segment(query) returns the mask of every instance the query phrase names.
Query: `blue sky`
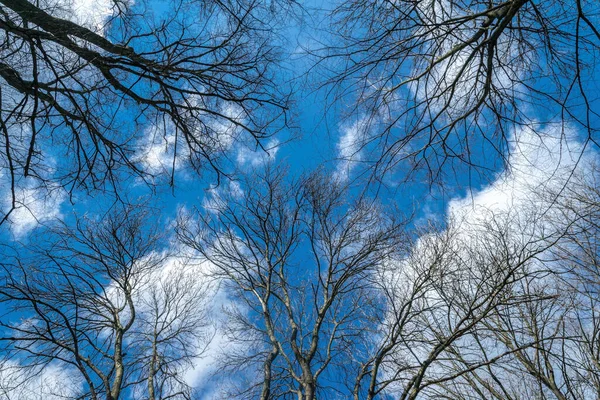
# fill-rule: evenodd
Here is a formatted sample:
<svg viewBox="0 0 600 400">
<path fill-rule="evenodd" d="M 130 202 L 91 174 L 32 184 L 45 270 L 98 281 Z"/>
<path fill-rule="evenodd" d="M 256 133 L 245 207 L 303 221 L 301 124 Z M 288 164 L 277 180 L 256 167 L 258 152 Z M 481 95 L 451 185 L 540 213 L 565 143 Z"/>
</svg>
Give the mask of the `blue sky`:
<svg viewBox="0 0 600 400">
<path fill-rule="evenodd" d="M 305 21 L 294 20 L 282 38 L 283 64 L 279 77 L 281 86 L 291 88 L 294 92 L 290 126 L 263 141 L 264 151 L 242 135 L 235 126 L 214 126 L 215 131 L 221 132 L 224 155 L 233 174 L 231 179 L 223 179 L 218 186 L 213 173 L 197 176 L 182 159 L 175 162 L 175 187 L 167 184 L 173 161 L 172 147 L 175 140 L 170 131 L 154 126 L 145 126 L 137 155 L 139 161 L 149 170 L 157 174 L 158 185 L 151 189 L 136 177 L 123 178 L 127 200 L 149 199 L 150 204 L 158 209 L 165 229 L 170 228 L 179 210 L 208 206 L 214 197 L 225 191 L 244 193 L 244 188 L 236 179 L 236 174 L 252 173 L 268 164 L 286 165 L 293 177 L 321 168 L 351 185 L 353 193 L 361 193 L 364 189 L 365 167 L 375 155 L 357 145 L 358 137 L 379 127 L 369 123 L 369 115 L 360 107 L 355 109 L 351 98 L 344 97 L 332 104 L 326 89 L 317 89 L 320 69 L 308 69 L 313 60 L 304 52 L 303 47 L 314 47 L 317 40 L 327 40 L 326 35 L 310 24 L 325 19 L 323 11 L 320 16 L 304 15 Z M 384 205 L 394 205 L 408 214 L 414 213 L 413 226 L 433 222 L 442 223 L 452 216 L 467 214 L 474 219 L 481 217 L 474 209 L 484 207 L 501 209 L 525 203 L 531 190 L 539 190 L 549 182 L 566 186 L 573 168 L 586 175 L 599 156 L 591 144 L 584 150 L 582 145 L 585 135 L 575 123 L 562 124 L 558 110 L 538 104 L 527 104 L 529 99 L 526 95 L 521 111 L 527 114 L 540 136 L 527 126 L 515 128 L 509 132 L 509 144 L 503 155 L 513 161 L 512 170 L 505 170 L 501 155 L 489 150 L 489 145 L 476 141 L 475 159 L 489 170 L 482 173 L 462 165 L 444 167 L 446 175 L 441 184 L 431 184 L 425 174 L 418 172 L 405 181 L 403 171 L 411 167 L 400 160 L 397 168 L 382 179 L 383 184 L 368 186 Z M 22 179 L 17 195 L 21 204 L 0 229 L 0 240 L 5 243 L 26 245 L 39 240 L 44 225 L 53 225 L 60 219 L 68 224 L 73 221 L 73 213 L 95 216 L 104 213 L 116 199 L 111 193 L 74 191 L 71 198 L 59 187 L 39 188 L 33 180 Z M 93 26 L 101 24 L 110 14 L 106 1 L 76 0 L 75 5 L 81 3 L 75 14 Z M 207 376 L 203 360 L 190 379 L 201 380 Z M 240 113 L 234 106 L 221 111 L 234 117 Z M 215 308 L 230 300 L 225 295 L 220 294 Z M 208 352 L 212 355 L 222 343 L 217 340 Z M 6 199 L 8 186 L 5 179 L 0 185 Z M 589 91 L 598 97 L 597 85 Z M 542 79 L 538 83 L 542 88 L 549 83 Z M 159 14 L 161 2 L 153 2 Z M 592 124 L 598 123 L 598 118 L 592 115 Z M 315 1 L 306 7 L 321 4 Z M 0 179 L 7 178 L 0 173 Z"/>
<path fill-rule="evenodd" d="M 360 179 L 355 185 L 364 186 L 365 168 L 375 156 L 364 151 L 357 152 L 353 140 L 358 131 L 364 128 L 376 130 L 378 126 L 370 127 L 365 112 L 359 108 L 355 110 L 350 97 L 333 103 L 329 87 L 317 90 L 322 71 L 317 67 L 308 71 L 314 59 L 306 54 L 304 47 L 316 48 L 318 41 L 326 42 L 330 38 L 310 24 L 327 25 L 326 11 L 313 12 L 310 7 L 316 5 L 309 2 L 305 7 L 309 11 L 298 19 L 290 19 L 290 25 L 282 40 L 283 59 L 280 82 L 294 92 L 290 127 L 263 141 L 267 154 L 258 148 L 255 142 L 243 140 L 226 145 L 225 155 L 241 173 L 269 162 L 288 165 L 292 175 L 308 172 L 319 166 L 341 175 L 350 182 Z M 486 150 L 484 142 L 479 144 L 483 146 L 472 153 L 488 169 L 482 176 L 478 170 L 472 170 L 459 165 L 456 171 L 447 166 L 443 185 L 429 185 L 428 177 L 418 173 L 404 181 L 402 161 L 398 167 L 401 172 L 387 174 L 383 180 L 384 185 L 377 187 L 383 198 L 396 203 L 402 208 L 414 208 L 418 216 L 443 213 L 450 199 L 478 189 L 487 183 L 503 170 L 502 159 L 498 154 Z M 30 234 L 35 236 L 35 227 L 40 223 L 50 222 L 54 217 L 67 217 L 72 209 L 90 212 L 96 207 L 111 203 L 113 196 L 95 192 L 91 195 L 75 191 L 71 202 L 60 189 L 52 190 L 50 198 L 43 202 L 44 190 L 36 191 L 34 181 L 24 181 L 22 197 L 32 212 L 21 207 L 11 219 L 13 223 L 3 230 L 5 239 L 26 240 Z M 166 185 L 167 176 L 158 179 L 157 193 L 153 194 L 140 181 L 133 179 L 125 185 L 130 188 L 128 196 L 152 196 L 156 205 L 163 209 L 166 218 L 172 217 L 179 206 L 201 202 L 216 183 L 214 175 L 197 176 L 183 165 L 176 165 L 176 181 L 173 189 Z M 146 166 L 153 172 L 166 171 L 168 176 L 172 161 L 170 150 L 161 154 L 160 149 L 173 144 L 159 136 L 154 143 L 141 144 L 147 153 Z M 103 3 L 93 4 L 82 0 L 80 5 L 76 2 L 79 18 L 96 27 L 110 15 L 110 8 L 102 8 Z M 528 107 L 527 113 L 535 121 L 556 120 L 557 115 L 554 111 L 548 116 L 549 109 Z M 160 16 L 162 5 L 153 4 L 155 16 Z M 144 135 L 151 137 L 153 127 L 147 126 Z M 226 187 L 231 184 L 225 179 L 221 186 Z M 351 156 L 354 161 L 341 160 Z M 414 207 L 416 201 L 420 206 Z"/>
</svg>

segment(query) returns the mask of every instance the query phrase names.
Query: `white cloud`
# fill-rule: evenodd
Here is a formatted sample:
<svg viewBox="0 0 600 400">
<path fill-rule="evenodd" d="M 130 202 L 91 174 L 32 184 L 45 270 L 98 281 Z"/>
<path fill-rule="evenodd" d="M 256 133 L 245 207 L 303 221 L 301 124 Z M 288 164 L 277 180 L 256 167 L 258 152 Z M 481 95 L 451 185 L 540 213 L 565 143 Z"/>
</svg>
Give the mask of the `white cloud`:
<svg viewBox="0 0 600 400">
<path fill-rule="evenodd" d="M 144 132 L 144 137 L 140 140 L 134 161 L 141 163 L 144 170 L 152 175 L 169 175 L 173 171 L 182 171 L 189 163 L 189 159 L 193 156 L 190 150 L 190 145 L 195 152 L 215 158 L 230 151 L 242 130 L 241 126 L 245 121 L 244 111 L 237 105 L 229 103 L 223 104 L 217 111 L 218 115 L 201 112 L 202 104 L 201 95 L 191 96 L 185 100 L 185 106 L 189 108 L 188 117 L 191 137 L 189 142 L 185 140 L 181 132 L 176 136 L 177 128 L 171 121 L 164 121 L 150 125 Z M 242 154 L 241 149 L 238 154 L 238 160 L 261 163 L 257 160 L 253 160 L 249 154 Z M 269 146 L 273 147 L 272 154 L 277 151 L 277 142 L 270 142 Z"/>
<path fill-rule="evenodd" d="M 174 254 L 165 258 L 160 266 L 143 274 L 143 279 L 139 281 L 134 298 L 136 313 L 136 324 L 132 330 L 144 333 L 146 322 L 154 330 L 154 322 L 159 319 L 157 326 L 168 326 L 169 332 L 175 331 L 180 327 L 187 327 L 183 330 L 189 333 L 192 326 L 197 326 L 197 336 L 189 346 L 196 346 L 203 351 L 200 355 L 181 365 L 179 373 L 190 387 L 213 393 L 211 397 L 205 392 L 203 398 L 220 398 L 217 393 L 222 389 L 220 379 L 214 376 L 220 366 L 218 362 L 225 353 L 232 351 L 244 351 L 240 344 L 229 339 L 227 335 L 227 316 L 222 310 L 236 305 L 222 285 L 214 278 L 214 266 L 192 250 L 174 244 L 169 253 Z M 120 288 L 113 284 L 106 291 L 114 304 L 124 304 Z M 144 263 L 153 264 L 152 259 L 165 257 L 165 253 L 150 253 L 147 258 L 139 261 L 140 268 L 147 268 Z M 124 306 L 120 318 L 124 321 L 129 318 L 127 308 Z M 145 386 L 140 386 L 136 391 L 141 397 L 145 392 Z M 128 340 L 139 340 L 130 336 Z M 177 340 L 184 339 L 180 335 Z"/>
<path fill-rule="evenodd" d="M 211 265 L 205 261 L 191 261 L 191 257 L 198 259 L 184 249 L 177 249 L 178 256 L 168 258 L 162 268 L 152 272 L 148 279 L 149 284 L 143 291 L 138 294 L 137 306 L 140 314 L 150 311 L 148 307 L 149 302 L 147 298 L 166 288 L 176 289 L 174 293 L 166 293 L 168 297 L 178 296 L 172 301 L 179 301 L 175 304 L 181 309 L 185 309 L 184 303 L 194 315 L 181 315 L 182 318 L 199 318 L 198 322 L 206 324 L 198 327 L 201 335 L 196 339 L 202 342 L 196 343 L 198 347 L 205 350 L 200 356 L 191 360 L 191 366 L 186 367 L 182 372 L 187 385 L 194 387 L 205 381 L 216 368 L 213 364 L 216 354 L 223 344 L 223 338 L 216 330 L 215 326 L 223 319 L 219 311 L 220 305 L 227 301 L 224 295 L 215 282 L 210 280 Z M 172 326 L 184 325 L 190 321 L 183 320 L 181 321 L 173 321 Z M 172 308 L 174 304 L 170 304 L 168 308 L 164 309 Z"/>
<path fill-rule="evenodd" d="M 70 19 L 75 22 L 90 28 L 98 32 L 103 32 L 108 19 L 118 11 L 113 0 L 73 0 L 71 8 L 72 7 L 73 12 L 70 16 Z"/>
<path fill-rule="evenodd" d="M 462 7 L 447 0 L 427 0 L 418 3 L 417 11 L 425 25 L 413 35 L 422 38 L 421 42 L 428 45 L 422 52 L 432 56 L 418 59 L 414 64 L 410 77 L 416 77 L 425 74 L 422 78 L 410 82 L 408 87 L 419 102 L 426 102 L 428 108 L 435 113 L 441 112 L 448 117 L 452 118 L 460 116 L 467 110 L 475 106 L 484 91 L 485 69 L 481 67 L 482 60 L 479 54 L 473 56 L 475 44 L 468 45 L 459 50 L 459 46 L 469 42 L 482 28 L 483 18 L 479 18 L 466 22 L 462 19 L 481 10 Z M 495 62 L 501 61 L 506 67 L 492 69 L 491 84 L 494 89 L 500 91 L 511 90 L 511 96 L 518 95 L 521 78 L 519 63 L 525 63 L 527 55 L 519 52 L 517 40 L 499 40 L 494 50 Z"/>
<path fill-rule="evenodd" d="M 242 131 L 242 126 L 245 122 L 247 117 L 244 109 L 235 103 L 231 102 L 224 102 L 218 105 L 210 102 L 210 98 L 203 98 L 202 89 L 198 89 L 199 94 L 191 95 L 184 100 L 185 106 L 188 110 L 186 115 L 189 120 L 189 125 L 192 129 L 192 133 L 199 144 L 205 147 L 205 151 L 217 153 L 230 150 L 232 146 Z M 212 114 L 201 110 L 212 109 Z"/>
<path fill-rule="evenodd" d="M 185 158 L 189 155 L 189 151 L 186 146 L 176 142 L 175 128 L 170 123 L 166 127 L 153 125 L 146 130 L 145 137 L 145 142 L 142 143 L 135 157 L 135 161 L 141 162 L 145 170 L 153 175 L 162 174 L 168 174 L 172 169 L 176 171 L 180 170 L 184 165 Z"/>
<path fill-rule="evenodd" d="M 426 234 L 417 240 L 406 259 L 398 262 L 391 261 L 382 268 L 382 279 L 394 303 L 394 310 L 401 310 L 403 304 L 411 303 L 412 314 L 404 327 L 407 342 L 400 343 L 393 357 L 395 362 L 417 365 L 430 354 L 433 345 L 439 338 L 449 334 L 461 316 L 461 308 L 455 303 L 457 299 L 476 302 L 485 297 L 485 291 L 494 288 L 494 279 L 504 279 L 504 262 L 512 266 L 521 265 L 520 273 L 527 274 L 529 287 L 546 284 L 551 275 L 535 273 L 553 268 L 555 259 L 548 250 L 567 230 L 572 219 L 560 206 L 566 201 L 573 202 L 570 196 L 592 180 L 591 168 L 597 164 L 598 154 L 585 150 L 572 128 L 550 125 L 537 131 L 526 126 L 513 133 L 509 157 L 510 169 L 500 173 L 490 185 L 465 197 L 452 199 L 447 206 L 445 230 Z M 443 376 L 452 372 L 442 357 L 428 368 L 432 376 Z M 480 354 L 477 348 L 470 347 L 469 336 L 458 341 L 455 348 L 471 349 L 464 355 L 476 361 Z M 495 342 L 490 345 L 488 356 L 500 353 L 504 347 Z M 394 313 L 383 324 L 393 324 L 397 319 Z M 389 390 L 403 390 L 402 384 L 389 386 Z M 419 332 L 418 341 L 410 342 L 413 332 Z M 520 291 L 518 286 L 509 290 Z M 418 296 L 410 298 L 417 290 Z M 411 379 L 408 372 L 404 379 Z M 374 337 L 375 341 L 385 337 Z"/>
<path fill-rule="evenodd" d="M 240 124 L 244 124 L 246 115 L 243 109 L 234 103 L 226 103 L 221 106 L 219 113 L 224 117 L 219 117 L 215 116 L 209 119 L 207 124 L 208 130 L 202 130 L 200 139 L 204 141 L 209 145 L 216 149 L 223 151 L 229 150 L 241 132 Z"/>
<path fill-rule="evenodd" d="M 373 117 L 367 116 L 362 116 L 353 123 L 348 125 L 344 125 L 340 127 L 341 134 L 337 144 L 337 152 L 339 160 L 336 170 L 335 175 L 337 179 L 344 181 L 348 179 L 351 173 L 362 159 L 363 155 L 362 153 L 369 130 L 373 123 Z"/>
<path fill-rule="evenodd" d="M 449 229 L 436 240 L 437 235 L 420 238 L 412 252 L 419 253 L 424 249 L 433 247 L 431 242 L 452 235 L 452 246 L 457 246 L 455 252 L 464 259 L 472 258 L 468 252 L 476 252 L 479 246 L 487 246 L 493 243 L 494 229 L 502 230 L 506 240 L 514 246 L 532 250 L 536 246 L 543 248 L 551 243 L 566 231 L 570 222 L 569 217 L 561 206 L 566 201 L 572 201 L 568 197 L 592 179 L 591 169 L 598 163 L 598 154 L 584 149 L 582 143 L 577 140 L 576 131 L 571 128 L 564 129 L 559 126 L 550 125 L 537 131 L 530 127 L 522 127 L 513 133 L 508 158 L 510 168 L 500 173 L 492 183 L 478 191 L 464 197 L 451 199 L 448 204 L 445 219 Z"/>
<path fill-rule="evenodd" d="M 62 217 L 61 207 L 68 197 L 65 190 L 60 184 L 56 183 L 54 175 L 57 163 L 56 158 L 51 154 L 47 154 L 42 163 L 36 164 L 34 176 L 25 177 L 22 169 L 15 163 L 10 167 L 6 160 L 0 159 L 0 220 L 9 213 L 6 223 L 12 234 L 19 239 L 24 237 L 41 223 L 49 222 L 54 219 Z M 19 125 L 13 125 L 9 131 L 13 155 L 18 154 L 27 154 L 29 143 L 31 139 L 31 131 L 27 126 Z M 12 187 L 14 183 L 14 196 Z"/>
<path fill-rule="evenodd" d="M 239 147 L 237 155 L 237 162 L 239 166 L 246 166 L 257 167 L 265 164 L 275 159 L 279 148 L 279 141 L 276 139 L 272 139 L 266 144 L 264 148 L 257 148 L 253 150 L 246 147 Z"/>
<path fill-rule="evenodd" d="M 202 207 L 209 212 L 217 212 L 224 209 L 227 205 L 228 198 L 239 199 L 243 198 L 244 194 L 243 189 L 239 183 L 235 181 L 229 181 L 227 184 L 208 190 L 207 193 L 202 202 Z"/>
<path fill-rule="evenodd" d="M 471 196 L 450 201 L 447 212 L 450 217 L 470 218 L 474 222 L 485 217 L 485 211 L 482 216 L 480 210 L 486 210 L 505 213 L 513 210 L 531 211 L 531 207 L 537 207 L 539 211 L 552 212 L 554 201 L 563 188 L 568 189 L 589 177 L 591 167 L 597 164 L 598 155 L 584 150 L 583 146 L 576 138 L 576 132 L 573 128 L 550 124 L 543 129 L 535 130 L 531 126 L 523 127 L 514 133 L 509 151 L 508 160 L 509 169 L 500 174 L 494 182 Z M 553 219 L 548 215 L 548 220 Z M 571 191 L 566 190 L 565 194 Z"/>
<path fill-rule="evenodd" d="M 15 208 L 10 214 L 8 219 L 11 232 L 18 238 L 23 238 L 40 224 L 51 221 L 58 218 L 62 218 L 61 206 L 66 199 L 66 195 L 65 190 L 59 187 L 52 189 L 48 189 L 44 187 L 37 188 L 32 185 L 27 185 L 24 187 L 18 187 L 15 191 Z M 12 199 L 8 189 L 5 184 L 3 190 L 4 194 L 3 209 L 8 211 L 11 207 Z"/>
<path fill-rule="evenodd" d="M 42 398 L 49 400 L 56 400 L 76 397 L 82 383 L 77 379 L 73 378 L 73 371 L 68 371 L 63 368 L 51 364 L 41 369 L 32 370 L 31 367 L 25 367 L 13 361 L 4 361 L 0 367 L 0 398 L 14 400 L 26 400 Z"/>
<path fill-rule="evenodd" d="M 120 11 L 124 11 L 126 7 L 130 7 L 134 4 L 134 0 L 43 0 L 39 3 L 41 8 L 47 10 L 55 17 L 66 19 L 86 27 L 99 34 L 103 35 L 106 28 L 111 17 L 116 16 Z"/>
</svg>

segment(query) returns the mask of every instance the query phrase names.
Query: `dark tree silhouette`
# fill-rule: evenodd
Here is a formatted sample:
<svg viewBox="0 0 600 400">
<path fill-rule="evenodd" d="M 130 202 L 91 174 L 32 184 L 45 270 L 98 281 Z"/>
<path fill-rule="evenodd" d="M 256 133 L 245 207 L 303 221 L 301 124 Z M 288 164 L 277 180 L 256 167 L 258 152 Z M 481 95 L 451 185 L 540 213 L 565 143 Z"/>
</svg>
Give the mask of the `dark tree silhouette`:
<svg viewBox="0 0 600 400">
<path fill-rule="evenodd" d="M 100 27 L 75 23 L 70 3 L 17 0 L 0 2 L 0 127 L 1 133 L 0 168 L 12 194 L 12 207 L 2 211 L 2 222 L 15 206 L 15 188 L 24 177 L 32 177 L 52 188 L 61 187 L 71 193 L 76 189 L 115 189 L 119 183 L 119 173 L 124 172 L 149 180 L 158 172 L 144 166 L 142 158 L 148 143 L 167 149 L 171 161 L 164 168 L 170 173 L 172 186 L 177 163 L 185 162 L 198 172 L 213 171 L 220 175 L 224 170 L 218 159 L 241 135 L 258 143 L 285 122 L 286 96 L 274 82 L 272 67 L 278 56 L 273 43 L 275 2 L 268 8 L 263 2 L 252 0 L 222 0 L 202 2 L 183 0 L 166 3 L 160 17 L 145 9 L 145 1 L 127 2 L 115 1 L 111 19 L 106 18 Z"/>
<path fill-rule="evenodd" d="M 589 142 L 598 143 L 598 116 L 597 55 L 600 48 L 599 11 L 597 3 L 585 0 L 540 2 L 527 0 L 491 1 L 469 0 L 378 0 L 374 1 L 352 0 L 339 3 L 331 13 L 334 28 L 332 44 L 315 53 L 328 68 L 327 83 L 335 100 L 355 101 L 354 112 L 367 121 L 364 136 L 355 147 L 368 147 L 373 176 L 379 178 L 390 170 L 425 171 L 431 181 L 439 180 L 454 167 L 470 166 L 481 172 L 490 167 L 490 155 L 502 156 L 513 130 L 524 124 L 537 128 L 548 122 L 571 124 L 583 130 Z"/>
</svg>

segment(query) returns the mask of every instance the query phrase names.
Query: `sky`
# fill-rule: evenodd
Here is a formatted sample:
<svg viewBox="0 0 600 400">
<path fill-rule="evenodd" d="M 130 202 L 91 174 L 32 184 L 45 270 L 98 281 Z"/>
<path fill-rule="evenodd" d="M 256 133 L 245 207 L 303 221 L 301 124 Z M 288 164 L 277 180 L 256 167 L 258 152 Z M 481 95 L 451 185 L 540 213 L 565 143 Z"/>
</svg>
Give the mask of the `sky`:
<svg viewBox="0 0 600 400">
<path fill-rule="evenodd" d="M 489 154 L 481 157 L 491 169 L 485 176 L 471 175 L 463 171 L 453 175 L 442 185 L 429 185 L 423 175 L 416 174 L 407 183 L 390 175 L 374 190 L 383 204 L 393 204 L 414 215 L 413 226 L 425 225 L 431 222 L 445 224 L 457 219 L 473 221 L 485 220 L 487 213 L 481 210 L 501 212 L 530 208 L 532 195 L 544 190 L 565 187 L 578 179 L 585 180 L 600 156 L 594 147 L 583 145 L 584 135 L 575 125 L 562 125 L 557 118 L 549 118 L 544 108 L 526 107 L 533 126 L 539 121 L 535 131 L 527 126 L 516 128 L 509 132 L 509 146 L 502 155 L 510 160 L 511 168 L 506 170 L 499 155 Z M 360 193 L 366 188 L 360 179 L 365 177 L 364 165 L 371 155 L 360 144 L 374 127 L 370 122 L 370 116 L 359 109 L 347 115 L 353 104 L 329 104 L 328 92 L 317 88 L 318 78 L 310 67 L 312 60 L 305 49 L 316 47 L 323 36 L 311 24 L 326 24 L 324 14 L 313 15 L 300 22 L 294 21 L 282 38 L 284 55 L 283 80 L 295 93 L 290 127 L 263 141 L 264 150 L 249 142 L 234 140 L 240 133 L 235 125 L 213 123 L 220 145 L 238 171 L 251 174 L 269 164 L 286 165 L 292 176 L 298 176 L 320 167 L 341 181 L 350 184 L 354 193 Z M 221 193 L 226 192 L 243 196 L 244 188 L 236 179 L 223 179 L 218 186 L 211 174 L 201 178 L 190 170 L 183 156 L 173 161 L 174 136 L 168 127 L 147 126 L 136 158 L 149 171 L 164 179 L 174 165 L 175 187 L 160 184 L 157 190 L 150 190 L 140 179 L 130 178 L 130 198 L 151 198 L 151 204 L 160 211 L 162 224 L 168 229 L 180 210 L 195 207 L 214 207 Z M 43 226 L 51 226 L 58 221 L 72 222 L 74 213 L 93 215 L 105 211 L 115 199 L 101 193 L 88 194 L 75 191 L 71 197 L 60 187 L 39 186 L 33 179 L 21 179 L 16 194 L 18 203 L 7 224 L 0 227 L 0 242 L 24 245 L 39 239 Z M 106 24 L 113 13 L 110 0 L 73 0 L 63 12 L 57 10 L 57 16 L 68 18 L 101 32 L 111 26 Z M 186 377 L 192 385 L 205 381 L 215 367 L 209 361 L 216 358 L 220 350 L 230 345 L 223 336 L 217 335 L 204 358 L 197 361 Z M 65 370 L 51 369 L 31 384 L 39 386 L 43 380 L 49 385 L 64 379 Z M 232 299 L 215 287 L 214 302 L 210 308 L 218 320 L 219 308 Z M 7 177 L 0 172 L 0 191 L 4 208 L 10 203 Z M 233 118 L 243 118 L 239 110 L 232 106 L 223 108 L 220 112 Z M 170 261 L 160 273 L 167 276 L 175 261 Z M 207 399 L 215 388 L 209 385 L 202 388 Z M 498 81 L 509 80 L 506 76 L 497 76 Z M 551 203 L 536 206 L 551 208 Z M 307 8 L 320 2 L 307 3 Z"/>
<path fill-rule="evenodd" d="M 211 128 L 221 133 L 221 145 L 227 156 L 242 173 L 271 163 L 288 165 L 292 175 L 305 173 L 322 165 L 342 181 L 352 182 L 365 176 L 364 168 L 372 157 L 362 145 L 362 141 L 377 129 L 373 116 L 359 110 L 348 113 L 352 106 L 348 101 L 331 104 L 330 94 L 325 90 L 318 90 L 318 71 L 311 74 L 310 68 L 314 58 L 307 54 L 307 49 L 317 47 L 326 35 L 309 24 L 327 25 L 326 12 L 322 10 L 291 24 L 282 39 L 284 51 L 290 51 L 289 55 L 282 56 L 285 76 L 283 80 L 295 93 L 290 128 L 262 142 L 262 149 L 254 143 L 235 140 L 239 133 L 234 126 L 215 125 Z M 165 217 L 173 217 L 178 207 L 184 207 L 209 198 L 213 190 L 226 190 L 235 184 L 226 180 L 216 189 L 214 176 L 200 177 L 190 171 L 184 160 L 186 151 L 180 149 L 180 155 L 173 164 L 173 146 L 175 138 L 169 127 L 147 126 L 136 158 L 150 173 L 162 175 L 163 182 L 173 166 L 175 173 L 175 189 L 159 184 L 158 194 L 152 194 L 141 181 L 133 182 L 133 196 L 151 195 L 163 210 Z M 397 180 L 390 173 L 377 189 L 384 192 L 384 196 L 402 207 L 413 207 L 416 200 L 421 205 L 414 210 L 419 218 L 432 214 L 443 215 L 449 202 L 458 197 L 468 197 L 504 173 L 500 156 L 491 153 L 486 156 L 486 167 L 492 168 L 483 177 L 466 170 L 461 170 L 440 185 L 428 185 L 426 177 L 417 174 L 408 181 Z M 23 179 L 17 187 L 17 207 L 4 231 L 4 238 L 25 242 L 38 226 L 65 217 L 74 210 L 90 211 L 90 207 L 103 203 L 101 193 L 94 193 L 92 197 L 75 192 L 72 199 L 59 187 L 39 187 L 33 179 Z M 98 1 L 76 0 L 71 3 L 72 12 L 58 10 L 57 16 L 66 17 L 100 31 L 111 29 L 107 22 L 113 13 L 110 0 Z M 531 109 L 527 111 L 534 122 L 539 113 L 540 120 L 547 120 L 546 110 Z M 0 179 L 0 187 L 6 194 L 9 190 L 7 176 Z M 220 110 L 227 116 L 236 116 L 240 111 L 233 108 Z M 514 130 L 509 133 L 509 141 L 520 140 Z M 4 207 L 8 206 L 10 198 L 4 195 Z M 568 135 L 577 138 L 578 132 Z M 308 2 L 307 9 L 314 5 Z"/>
</svg>

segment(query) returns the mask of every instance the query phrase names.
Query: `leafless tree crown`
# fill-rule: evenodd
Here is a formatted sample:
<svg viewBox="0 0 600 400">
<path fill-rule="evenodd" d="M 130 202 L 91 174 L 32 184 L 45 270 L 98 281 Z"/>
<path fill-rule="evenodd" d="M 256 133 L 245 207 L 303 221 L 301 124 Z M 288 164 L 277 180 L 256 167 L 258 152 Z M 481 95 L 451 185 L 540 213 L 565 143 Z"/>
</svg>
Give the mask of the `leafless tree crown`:
<svg viewBox="0 0 600 400">
<path fill-rule="evenodd" d="M 597 4 L 586 0 L 544 2 L 517 0 L 494 2 L 474 0 L 374 1 L 352 0 L 339 3 L 332 12 L 333 40 L 329 47 L 311 49 L 327 67 L 327 85 L 334 101 L 355 102 L 354 112 L 366 121 L 360 145 L 371 152 L 369 160 L 376 179 L 411 162 L 409 171 L 424 170 L 432 181 L 439 179 L 450 170 L 446 165 L 478 167 L 481 172 L 489 167 L 490 155 L 503 156 L 513 130 L 524 124 L 534 126 L 548 122 L 573 124 L 584 131 L 588 141 L 598 144 L 598 89 L 595 78 L 600 37 Z"/>
<path fill-rule="evenodd" d="M 181 256 L 169 263 L 170 256 L 160 243 L 165 238 L 151 222 L 149 211 L 126 209 L 108 214 L 102 221 L 81 218 L 77 220 L 74 228 L 64 226 L 51 232 L 49 238 L 23 256 L 4 247 L 0 273 L 0 302 L 3 311 L 0 326 L 0 341 L 4 363 L 0 373 L 1 390 L 10 398 L 29 399 L 39 396 L 50 396 L 54 398 L 103 399 L 117 400 L 131 396 L 149 399 L 189 399 L 191 391 L 182 374 L 195 358 L 200 357 L 211 336 L 206 306 L 207 290 L 201 278 L 190 272 L 190 267 Z M 49 368 L 58 371 L 52 382 L 55 386 L 45 387 L 37 381 Z M 69 384 L 60 381 L 61 377 L 68 377 Z"/>
<path fill-rule="evenodd" d="M 183 0 L 166 3 L 160 18 L 147 9 L 144 1 L 128 2 L 115 1 L 110 19 L 97 26 L 73 22 L 73 10 L 66 4 L 49 1 L 10 0 L 0 3 L 0 133 L 2 174 L 9 179 L 14 203 L 15 187 L 25 177 L 31 176 L 42 182 L 63 187 L 69 192 L 78 189 L 116 188 L 122 171 L 149 181 L 156 172 L 145 167 L 140 156 L 147 142 L 169 149 L 172 165 L 167 167 L 172 185 L 177 162 L 185 162 L 198 172 L 211 171 L 221 174 L 225 171 L 219 160 L 224 151 L 241 136 L 258 142 L 275 131 L 274 122 L 285 124 L 286 96 L 274 82 L 274 72 L 271 67 L 278 57 L 268 16 L 275 10 L 253 0 L 231 0 L 200 2 Z"/>
</svg>

